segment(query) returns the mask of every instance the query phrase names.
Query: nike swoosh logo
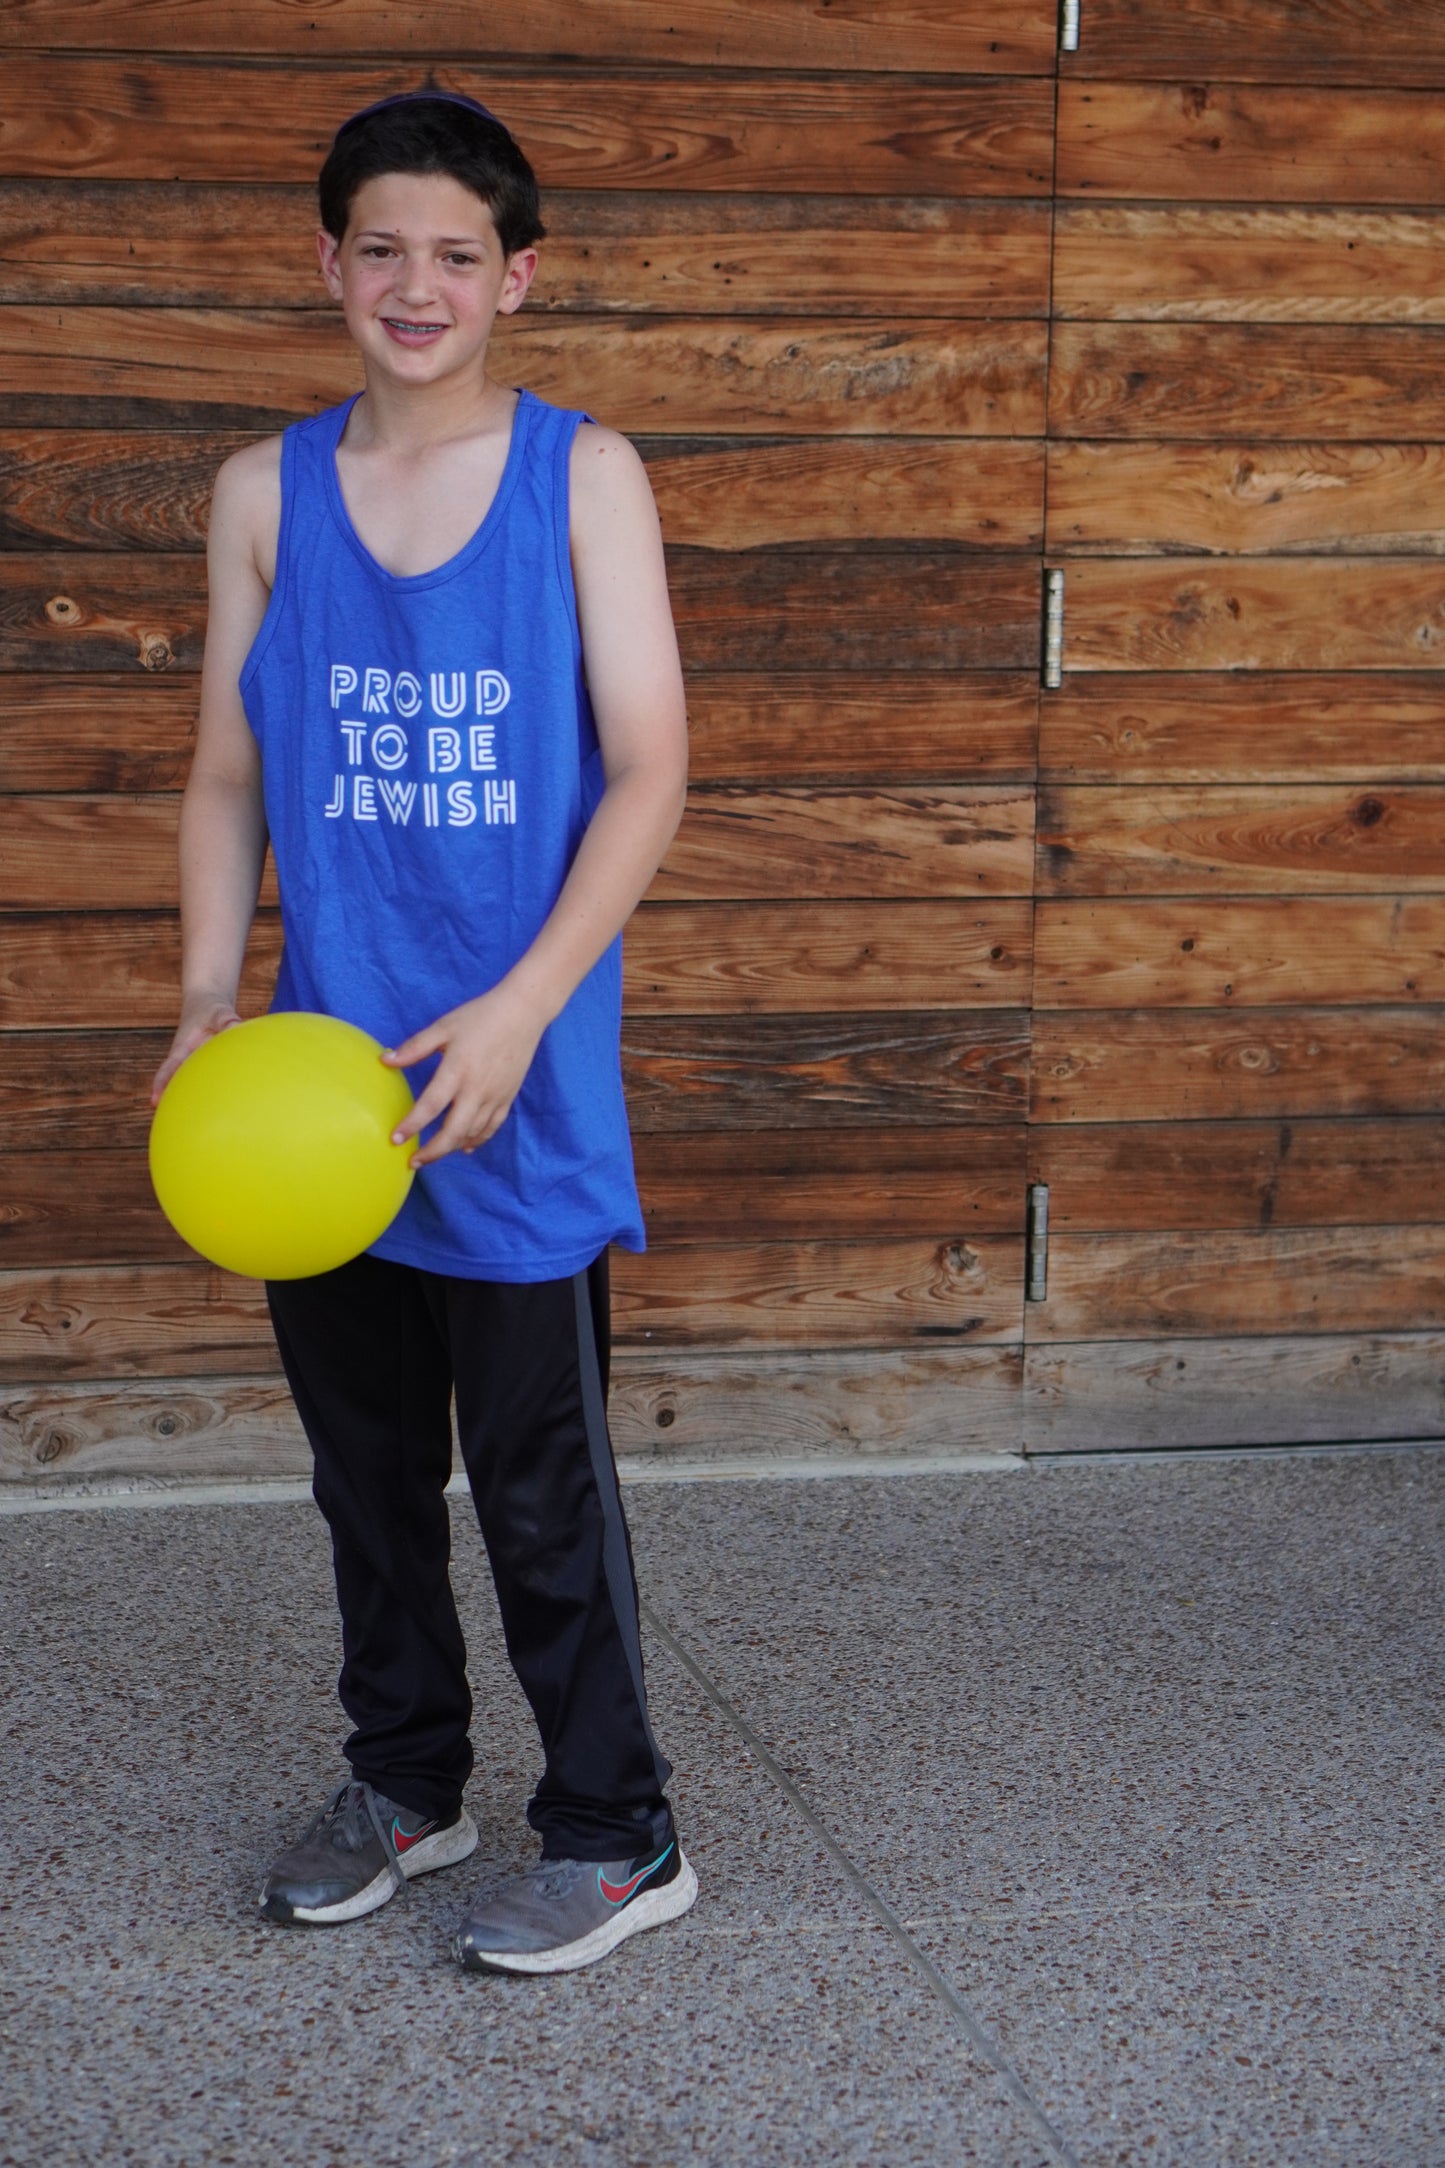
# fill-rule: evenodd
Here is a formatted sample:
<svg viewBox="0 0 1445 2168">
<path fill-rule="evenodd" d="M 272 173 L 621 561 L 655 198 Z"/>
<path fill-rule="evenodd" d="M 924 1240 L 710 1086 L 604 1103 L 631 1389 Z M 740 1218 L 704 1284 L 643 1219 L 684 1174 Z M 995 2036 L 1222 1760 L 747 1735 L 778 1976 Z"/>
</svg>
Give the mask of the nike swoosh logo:
<svg viewBox="0 0 1445 2168">
<path fill-rule="evenodd" d="M 433 1831 L 436 1826 L 435 1821 L 429 1821 L 416 1831 L 409 1833 L 403 1831 L 398 1821 L 393 1820 L 392 1837 L 394 1848 L 398 1855 L 405 1853 Z"/>
<path fill-rule="evenodd" d="M 673 1848 L 671 1843 L 664 1853 L 635 1874 L 626 1882 L 620 1885 L 609 1883 L 599 1868 L 598 1877 L 599 1891 L 607 1902 L 614 1905 L 625 1903 L 643 1883 L 665 1863 Z"/>
</svg>

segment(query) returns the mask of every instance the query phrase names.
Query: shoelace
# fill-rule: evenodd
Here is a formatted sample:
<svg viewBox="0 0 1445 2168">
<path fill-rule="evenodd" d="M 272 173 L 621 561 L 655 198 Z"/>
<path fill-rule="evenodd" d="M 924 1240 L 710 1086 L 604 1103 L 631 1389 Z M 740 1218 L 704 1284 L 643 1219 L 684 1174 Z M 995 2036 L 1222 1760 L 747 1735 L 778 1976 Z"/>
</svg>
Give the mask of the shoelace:
<svg viewBox="0 0 1445 2168">
<path fill-rule="evenodd" d="M 587 1870 L 586 1863 L 573 1860 L 542 1862 L 531 1877 L 532 1887 L 537 1895 L 547 1898 L 565 1896 Z"/>
<path fill-rule="evenodd" d="M 369 1828 L 381 1845 L 393 1883 L 399 1893 L 406 1894 L 409 1886 L 398 1860 L 393 1840 L 378 1811 L 372 1786 L 363 1780 L 348 1779 L 341 1784 L 315 1818 L 306 1833 L 307 1839 L 327 1829 L 332 1842 L 341 1842 L 347 1850 L 359 1851 L 365 1843 Z"/>
</svg>

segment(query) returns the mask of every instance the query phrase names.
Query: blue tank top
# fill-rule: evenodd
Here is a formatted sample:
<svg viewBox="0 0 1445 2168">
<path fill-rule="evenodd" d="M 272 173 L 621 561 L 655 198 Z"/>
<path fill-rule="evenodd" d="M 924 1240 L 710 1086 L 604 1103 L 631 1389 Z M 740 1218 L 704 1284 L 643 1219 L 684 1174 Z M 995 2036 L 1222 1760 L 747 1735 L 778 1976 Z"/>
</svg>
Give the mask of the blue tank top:
<svg viewBox="0 0 1445 2168">
<path fill-rule="evenodd" d="M 265 804 L 280 891 L 284 947 L 272 1008 L 315 1010 L 350 1020 L 389 1047 L 495 984 L 528 948 L 550 913 L 604 785 L 600 753 L 585 682 L 569 550 L 569 454 L 581 417 L 521 393 L 498 493 L 476 533 L 450 561 L 420 576 L 393 576 L 373 559 L 350 522 L 334 458 L 353 401 L 287 429 L 282 444 L 282 507 L 274 593 L 239 680 L 246 713 L 261 750 Z M 508 1119 L 484 1146 L 424 1168 L 374 1254 L 447 1274 L 519 1282 L 570 1276 L 612 1243 L 644 1247 L 620 1074 L 621 942 L 614 942 L 546 1032 Z M 407 1073 L 418 1094 L 437 1064 L 434 1056 Z"/>
</svg>

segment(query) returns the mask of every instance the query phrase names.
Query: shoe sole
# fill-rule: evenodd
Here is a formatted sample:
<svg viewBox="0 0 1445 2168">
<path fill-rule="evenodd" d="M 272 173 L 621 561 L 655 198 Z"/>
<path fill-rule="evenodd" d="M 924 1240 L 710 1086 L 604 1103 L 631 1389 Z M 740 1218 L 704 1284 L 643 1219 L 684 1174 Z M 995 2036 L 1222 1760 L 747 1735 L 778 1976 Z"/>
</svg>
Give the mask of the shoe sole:
<svg viewBox="0 0 1445 2168">
<path fill-rule="evenodd" d="M 464 1970 L 539 1975 L 577 1970 L 600 1960 L 631 1935 L 680 1917 L 691 1909 L 699 1893 L 696 1873 L 684 1855 L 679 1855 L 679 1871 L 671 1882 L 642 1893 L 618 1913 L 577 1941 L 548 1950 L 528 1953 L 480 1951 L 457 1938 L 453 1951 Z"/>
<path fill-rule="evenodd" d="M 334 1905 L 319 1907 L 291 1906 L 280 1896 L 261 1897 L 261 1914 L 277 1924 L 343 1924 L 377 1911 L 397 1893 L 395 1880 L 387 1867 L 360 1891 Z M 477 1828 L 464 1809 L 457 1822 L 425 1839 L 397 1857 L 397 1864 L 406 1880 L 460 1863 L 472 1854 L 479 1842 Z"/>
</svg>

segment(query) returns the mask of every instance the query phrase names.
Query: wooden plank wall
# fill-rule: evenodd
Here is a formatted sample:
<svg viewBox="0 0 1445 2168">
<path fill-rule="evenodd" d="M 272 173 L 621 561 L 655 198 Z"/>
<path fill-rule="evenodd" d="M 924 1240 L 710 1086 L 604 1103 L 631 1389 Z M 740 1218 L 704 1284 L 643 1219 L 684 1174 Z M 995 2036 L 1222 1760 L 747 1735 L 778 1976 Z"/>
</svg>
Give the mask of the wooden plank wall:
<svg viewBox="0 0 1445 2168">
<path fill-rule="evenodd" d="M 209 478 L 227 449 L 349 390 L 353 369 L 312 270 L 310 179 L 338 117 L 424 70 L 489 97 L 535 151 L 553 230 L 536 304 L 505 333 L 508 371 L 635 434 L 659 488 L 691 686 L 696 780 L 685 830 L 630 940 L 626 1063 L 654 1249 L 618 1269 L 620 1442 L 650 1452 L 1241 1442 L 1445 1432 L 1441 1139 L 1445 1015 L 1444 650 L 1445 28 L 1430 0 L 1084 0 L 1081 50 L 1056 72 L 1053 0 L 811 6 L 768 0 L 597 0 L 508 11 L 505 50 L 479 50 L 473 7 L 344 0 L 312 19 L 277 0 L 9 0 L 0 91 L 0 863 L 3 867 L 0 1474 L 217 1472 L 301 1464 L 256 1292 L 190 1261 L 157 1218 L 143 1174 L 144 1088 L 174 1009 L 173 833 L 204 621 L 201 552 Z M 1066 575 L 1064 686 L 1038 702 L 1038 624 L 1043 547 Z M 1049 1184 L 1053 1225 L 1047 1301 L 1021 1304 L 1025 1180 Z M 262 1003 L 277 935 L 273 913 L 258 925 L 247 999 Z"/>
<path fill-rule="evenodd" d="M 213 469 L 232 446 L 347 393 L 354 367 L 314 272 L 310 181 L 339 119 L 425 70 L 494 104 L 537 159 L 552 229 L 536 303 L 505 332 L 503 369 L 546 396 L 587 406 L 641 442 L 661 499 L 691 693 L 696 783 L 684 831 L 629 941 L 626 1059 L 653 1250 L 617 1266 L 619 1443 L 657 1453 L 1019 1443 L 1022 1400 L 1022 1254 L 1055 72 L 1055 0 L 883 0 L 832 9 L 795 0 L 517 1 L 499 16 L 460 1 L 341 0 L 314 13 L 273 0 L 9 0 L 0 18 L 0 365 L 7 392 L 0 442 L 0 846 L 4 869 L 0 1097 L 6 1116 L 0 1215 L 0 1473 L 14 1477 L 275 1470 L 302 1464 L 256 1290 L 189 1259 L 157 1215 L 146 1184 L 144 1089 L 175 1012 L 174 834 L 203 632 L 203 523 Z M 277 948 L 270 909 L 254 939 L 246 999 L 261 1006 Z M 495 20 L 506 48 L 477 49 Z"/>
<path fill-rule="evenodd" d="M 1064 684 L 1042 707 L 1031 1174 L 1051 1187 L 1049 1299 L 1029 1309 L 1028 1439 L 1052 1447 L 1438 1435 L 1445 1429 L 1445 1146 L 1439 1121 L 1445 1077 L 1445 497 L 1445 17 L 1434 0 L 1084 0 L 1081 50 L 1061 67 L 1048 461 L 1048 561 L 1066 570 Z"/>
</svg>

